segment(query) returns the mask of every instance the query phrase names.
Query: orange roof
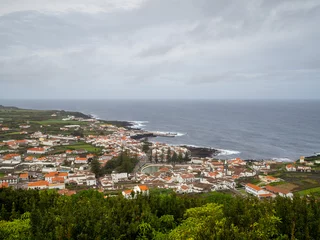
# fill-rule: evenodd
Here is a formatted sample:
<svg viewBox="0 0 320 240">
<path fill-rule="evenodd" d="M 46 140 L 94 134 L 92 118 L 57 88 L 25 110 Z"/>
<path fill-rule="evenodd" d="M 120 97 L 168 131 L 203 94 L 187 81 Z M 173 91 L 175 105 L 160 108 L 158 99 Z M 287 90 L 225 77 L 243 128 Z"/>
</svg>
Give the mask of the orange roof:
<svg viewBox="0 0 320 240">
<path fill-rule="evenodd" d="M 49 186 L 49 182 L 47 181 L 38 181 L 36 182 L 30 182 L 28 183 L 28 187 L 34 186 L 32 187 L 43 186 Z"/>
<path fill-rule="evenodd" d="M 131 194 L 132 190 L 125 190 L 123 191 L 126 195 Z"/>
<path fill-rule="evenodd" d="M 21 173 L 20 176 L 20 178 L 28 178 L 28 173 Z"/>
<path fill-rule="evenodd" d="M 278 179 L 272 176 L 266 176 L 267 179 L 272 180 L 276 180 Z"/>
<path fill-rule="evenodd" d="M 53 177 L 52 180 L 54 182 L 62 182 L 63 183 L 64 182 L 64 178 L 62 177 Z"/>
<path fill-rule="evenodd" d="M 6 188 L 10 185 L 9 184 L 8 182 L 4 182 L 0 184 L 0 188 Z"/>
<path fill-rule="evenodd" d="M 81 157 L 77 157 L 76 160 L 88 161 L 87 160 L 87 158 Z"/>
<path fill-rule="evenodd" d="M 274 195 L 270 193 L 266 193 L 268 194 L 259 194 L 259 197 L 266 197 L 264 198 L 268 197 L 272 197 Z"/>
<path fill-rule="evenodd" d="M 27 161 L 31 161 L 35 158 L 33 156 L 29 156 L 24 159 Z"/>
<path fill-rule="evenodd" d="M 42 152 L 40 151 L 45 151 L 45 149 L 43 148 L 31 148 L 27 150 L 30 151 L 37 151 Z"/>
<path fill-rule="evenodd" d="M 290 193 L 290 191 L 286 189 L 283 189 L 281 188 L 268 185 L 266 186 L 266 190 L 267 190 L 274 193 L 281 193 L 286 194 Z"/>
<path fill-rule="evenodd" d="M 258 186 L 250 183 L 249 183 L 245 185 L 247 186 L 257 191 L 259 191 L 263 189 Z"/>
<path fill-rule="evenodd" d="M 185 185 L 182 185 L 181 188 L 185 190 L 189 189 L 189 187 Z"/>
<path fill-rule="evenodd" d="M 50 172 L 46 174 L 45 173 L 45 178 L 50 177 L 54 177 L 59 174 L 57 173 L 59 172 Z"/>
<path fill-rule="evenodd" d="M 60 177 L 63 177 L 68 176 L 68 173 L 66 172 L 61 172 L 57 175 Z"/>
<path fill-rule="evenodd" d="M 139 185 L 140 190 L 145 191 L 149 190 L 149 188 L 145 185 Z"/>
<path fill-rule="evenodd" d="M 46 159 L 46 157 L 41 157 L 37 159 L 40 161 L 45 161 Z"/>
<path fill-rule="evenodd" d="M 6 154 L 3 158 L 3 159 L 8 160 L 13 158 L 14 157 L 21 156 L 18 154 Z"/>
</svg>

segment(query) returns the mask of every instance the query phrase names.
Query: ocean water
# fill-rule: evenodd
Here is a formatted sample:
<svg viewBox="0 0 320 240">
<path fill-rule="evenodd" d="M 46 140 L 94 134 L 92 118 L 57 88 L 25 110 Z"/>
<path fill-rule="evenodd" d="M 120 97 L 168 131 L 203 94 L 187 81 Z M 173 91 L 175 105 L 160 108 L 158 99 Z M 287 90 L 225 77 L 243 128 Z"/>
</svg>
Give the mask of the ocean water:
<svg viewBox="0 0 320 240">
<path fill-rule="evenodd" d="M 0 100 L 0 104 L 15 106 L 23 108 L 69 110 L 78 111 L 93 115 L 102 119 L 134 121 L 139 127 L 148 130 L 179 133 L 179 136 L 173 138 L 157 137 L 152 141 L 164 142 L 172 144 L 184 144 L 209 147 L 221 149 L 220 159 L 227 158 L 240 157 L 244 159 L 266 159 L 297 160 L 301 155 L 308 156 L 320 151 L 320 101 L 275 100 L 271 101 L 251 101 L 247 100 L 235 101 L 214 100 L 210 101 L 199 100 L 195 101 L 189 100 L 181 100 L 177 101 L 169 100 L 154 100 L 150 101 L 146 100 Z"/>
</svg>

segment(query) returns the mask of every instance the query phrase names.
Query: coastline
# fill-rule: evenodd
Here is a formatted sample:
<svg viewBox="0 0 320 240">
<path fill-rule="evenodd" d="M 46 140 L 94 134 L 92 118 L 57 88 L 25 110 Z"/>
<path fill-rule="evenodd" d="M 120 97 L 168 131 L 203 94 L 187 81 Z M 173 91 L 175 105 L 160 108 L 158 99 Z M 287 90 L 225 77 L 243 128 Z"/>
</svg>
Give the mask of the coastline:
<svg viewBox="0 0 320 240">
<path fill-rule="evenodd" d="M 61 112 L 65 114 L 72 115 L 86 119 L 95 119 L 102 122 L 107 124 L 111 124 L 119 127 L 123 127 L 129 130 L 137 131 L 136 135 L 130 137 L 134 139 L 140 140 L 144 138 L 169 137 L 177 137 L 182 136 L 178 133 L 166 132 L 160 132 L 147 130 L 143 129 L 145 123 L 149 123 L 146 121 L 137 121 L 115 120 L 110 120 L 102 119 L 98 116 L 93 113 L 86 113 L 77 111 L 61 110 L 45 110 L 29 109 L 25 110 L 41 111 L 56 112 Z M 224 159 L 232 158 L 236 158 L 234 157 L 241 152 L 228 150 L 218 148 L 199 146 L 191 145 L 180 143 L 182 144 L 173 144 L 176 146 L 186 147 L 191 153 L 192 157 L 199 157 L 203 158 L 208 157 L 215 158 Z M 263 159 L 247 158 L 243 160 L 253 161 L 274 160 L 278 162 L 292 162 L 296 160 L 287 158 L 269 158 Z M 7 107 L 0 105 L 0 108 L 5 108 L 19 110 L 24 109 L 12 106 Z M 166 136 L 167 133 L 170 136 Z M 171 144 L 165 143 L 171 145 Z"/>
</svg>

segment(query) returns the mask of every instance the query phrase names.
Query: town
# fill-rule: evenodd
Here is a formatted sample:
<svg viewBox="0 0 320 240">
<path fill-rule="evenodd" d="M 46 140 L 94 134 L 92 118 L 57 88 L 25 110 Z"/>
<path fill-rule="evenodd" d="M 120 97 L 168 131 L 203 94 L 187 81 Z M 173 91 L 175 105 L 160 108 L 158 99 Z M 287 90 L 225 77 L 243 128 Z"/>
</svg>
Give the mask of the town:
<svg viewBox="0 0 320 240">
<path fill-rule="evenodd" d="M 320 161 L 317 156 L 309 158 L 302 157 L 296 162 L 284 163 L 273 160 L 247 161 L 238 158 L 221 160 L 213 156 L 209 157 L 192 156 L 190 150 L 184 146 L 174 146 L 162 143 L 153 142 L 139 136 L 150 133 L 125 126 L 118 126 L 90 117 L 68 115 L 64 112 L 52 111 L 46 118 L 36 122 L 31 117 L 8 123 L 5 118 L 0 118 L 0 135 L 2 140 L 0 144 L 0 187 L 11 187 L 15 189 L 56 189 L 61 195 L 73 195 L 78 191 L 92 188 L 104 193 L 106 197 L 122 194 L 125 198 L 132 199 L 138 193 L 148 195 L 150 189 L 164 189 L 181 194 L 192 194 L 219 191 L 242 196 L 253 195 L 261 199 L 274 197 L 278 195 L 292 198 L 294 193 L 299 191 L 303 194 L 308 194 L 318 189 L 316 180 L 310 179 L 300 186 L 293 181 L 288 182 L 280 176 L 298 173 L 302 177 L 317 171 Z M 124 163 L 122 168 L 112 166 L 122 161 L 124 156 L 135 161 Z M 17 112 L 16 108 L 6 111 Z M 104 173 L 100 169 L 108 169 Z"/>
</svg>

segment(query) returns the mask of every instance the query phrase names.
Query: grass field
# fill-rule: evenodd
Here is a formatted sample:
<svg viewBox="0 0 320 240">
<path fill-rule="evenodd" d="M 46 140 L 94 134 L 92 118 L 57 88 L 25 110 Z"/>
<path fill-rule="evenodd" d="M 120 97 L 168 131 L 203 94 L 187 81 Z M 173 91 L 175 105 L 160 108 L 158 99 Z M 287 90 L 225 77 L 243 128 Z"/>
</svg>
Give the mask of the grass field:
<svg viewBox="0 0 320 240">
<path fill-rule="evenodd" d="M 55 147 L 55 151 L 61 151 L 72 150 L 83 149 L 88 151 L 89 152 L 94 153 L 98 153 L 102 150 L 101 149 L 100 147 L 96 147 L 92 145 L 88 144 L 84 142 L 79 142 L 81 143 L 73 144 L 74 145 L 61 146 Z"/>
<path fill-rule="evenodd" d="M 300 191 L 298 193 L 302 196 L 310 195 L 311 194 L 320 195 L 320 187 L 314 187 L 316 188 L 312 188 Z"/>
<path fill-rule="evenodd" d="M 87 124 L 86 122 L 74 121 L 66 121 L 55 119 L 47 119 L 49 120 L 37 121 L 32 121 L 30 122 L 36 123 L 42 125 L 61 124 L 62 125 L 83 125 Z"/>
</svg>

